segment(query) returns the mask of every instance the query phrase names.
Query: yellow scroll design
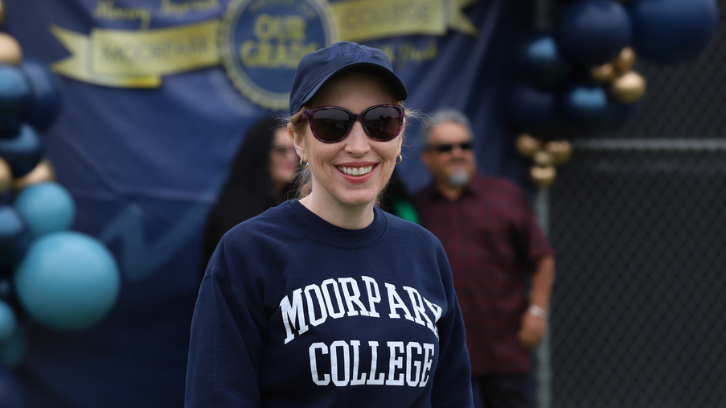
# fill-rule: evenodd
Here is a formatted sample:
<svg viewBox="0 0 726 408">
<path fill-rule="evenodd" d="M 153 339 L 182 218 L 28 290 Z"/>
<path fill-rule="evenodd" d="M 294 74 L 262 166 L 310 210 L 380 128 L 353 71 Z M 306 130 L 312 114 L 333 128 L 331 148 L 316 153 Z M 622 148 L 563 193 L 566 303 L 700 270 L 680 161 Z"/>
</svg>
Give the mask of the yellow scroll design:
<svg viewBox="0 0 726 408">
<path fill-rule="evenodd" d="M 353 0 L 351 1 L 333 3 L 329 6 L 336 21 L 339 32 L 341 38 L 348 41 L 362 41 L 404 35 L 415 34 L 444 36 L 449 29 L 478 37 L 478 30 L 463 12 L 463 8 L 479 0 Z"/>
<path fill-rule="evenodd" d="M 115 87 L 152 88 L 161 86 L 161 76 L 214 66 L 220 63 L 216 42 L 216 38 L 219 27 L 219 19 L 202 23 L 156 30 L 134 31 L 94 29 L 88 37 L 56 26 L 50 30 L 70 52 L 71 56 L 52 65 L 53 70 L 68 77 L 93 84 Z"/>
<path fill-rule="evenodd" d="M 70 56 L 52 65 L 55 72 L 83 82 L 112 87 L 143 88 L 155 88 L 161 86 L 162 76 L 215 66 L 221 63 L 217 43 L 217 37 L 221 23 L 220 19 L 169 28 L 136 31 L 128 30 L 92 29 L 89 35 L 80 34 L 54 25 L 49 30 L 70 52 Z M 478 30 L 463 12 L 464 8 L 479 0 L 353 0 L 328 4 L 342 40 L 359 41 L 414 34 L 444 36 L 450 29 L 473 36 L 478 36 Z"/>
</svg>

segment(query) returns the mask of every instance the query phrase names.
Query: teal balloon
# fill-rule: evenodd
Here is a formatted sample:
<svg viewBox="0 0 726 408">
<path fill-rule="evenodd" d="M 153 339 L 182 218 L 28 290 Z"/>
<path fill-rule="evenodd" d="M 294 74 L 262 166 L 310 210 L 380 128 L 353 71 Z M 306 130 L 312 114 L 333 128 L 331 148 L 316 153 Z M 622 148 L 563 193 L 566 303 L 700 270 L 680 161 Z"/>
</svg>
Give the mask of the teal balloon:
<svg viewBox="0 0 726 408">
<path fill-rule="evenodd" d="M 27 336 L 24 328 L 19 325 L 14 332 L 8 341 L 0 344 L 0 365 L 11 370 L 19 366 L 27 354 Z"/>
<path fill-rule="evenodd" d="M 71 195 L 66 188 L 55 182 L 44 182 L 31 185 L 20 191 L 13 205 L 23 218 L 28 226 L 31 236 L 35 238 L 45 234 L 69 229 L 75 217 L 75 204 Z"/>
<path fill-rule="evenodd" d="M 0 300 L 0 344 L 1 344 L 9 340 L 15 331 L 17 327 L 17 321 L 15 313 L 10 305 L 4 301 Z"/>
<path fill-rule="evenodd" d="M 114 258 L 107 248 L 94 238 L 76 231 L 62 231 L 44 235 L 32 242 L 24 258 L 15 270 L 14 281 L 16 294 L 25 311 L 35 320 L 49 328 L 61 331 L 73 331 L 85 329 L 95 324 L 104 318 L 114 305 L 120 289 L 120 277 L 118 267 Z"/>
</svg>

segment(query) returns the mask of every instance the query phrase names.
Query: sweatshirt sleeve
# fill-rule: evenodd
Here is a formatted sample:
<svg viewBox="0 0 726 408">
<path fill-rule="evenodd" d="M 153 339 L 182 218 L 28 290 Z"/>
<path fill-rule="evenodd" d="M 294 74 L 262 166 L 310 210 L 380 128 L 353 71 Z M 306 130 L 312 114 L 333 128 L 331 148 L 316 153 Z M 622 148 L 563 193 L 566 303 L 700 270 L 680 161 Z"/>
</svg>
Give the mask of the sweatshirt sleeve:
<svg viewBox="0 0 726 408">
<path fill-rule="evenodd" d="M 440 352 L 438 365 L 433 382 L 432 397 L 432 407 L 461 407 L 474 408 L 471 384 L 471 371 L 469 355 L 466 343 L 464 323 L 458 300 L 454 288 L 452 275 L 449 263 L 442 247 L 439 252 L 439 265 L 448 300 L 448 312 L 440 321 L 438 327 Z"/>
<path fill-rule="evenodd" d="M 259 376 L 260 359 L 266 323 L 247 305 L 243 296 L 230 283 L 228 276 L 219 263 L 213 260 L 221 258 L 221 254 L 217 251 L 201 284 L 192 322 L 186 381 L 185 408 L 206 407 L 260 407 Z"/>
</svg>

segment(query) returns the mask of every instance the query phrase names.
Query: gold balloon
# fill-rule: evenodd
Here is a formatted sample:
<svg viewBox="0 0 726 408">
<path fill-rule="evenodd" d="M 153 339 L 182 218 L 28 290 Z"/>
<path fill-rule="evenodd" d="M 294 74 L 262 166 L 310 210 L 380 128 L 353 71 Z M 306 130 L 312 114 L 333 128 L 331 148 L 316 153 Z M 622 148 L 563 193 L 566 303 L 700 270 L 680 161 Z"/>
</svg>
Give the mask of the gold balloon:
<svg viewBox="0 0 726 408">
<path fill-rule="evenodd" d="M 613 96 L 620 102 L 626 104 L 631 104 L 636 102 L 642 98 L 646 91 L 646 82 L 645 78 L 636 72 L 630 71 L 615 79 L 610 86 L 610 90 Z"/>
<path fill-rule="evenodd" d="M 572 146 L 570 142 L 564 140 L 560 141 L 550 141 L 545 144 L 545 150 L 552 154 L 554 165 L 561 165 L 565 163 L 570 159 L 572 152 Z"/>
<path fill-rule="evenodd" d="M 611 62 L 617 74 L 621 74 L 631 70 L 635 64 L 636 60 L 636 55 L 634 50 L 630 47 L 626 47 L 621 50 L 619 55 L 616 59 Z"/>
<path fill-rule="evenodd" d="M 553 184 L 555 180 L 556 176 L 556 170 L 553 166 L 543 167 L 537 166 L 533 166 L 530 170 L 530 178 L 535 186 L 539 188 L 547 188 Z"/>
<path fill-rule="evenodd" d="M 605 83 L 610 82 L 616 78 L 616 72 L 614 67 L 612 63 L 607 63 L 602 65 L 591 68 L 590 72 L 590 76 L 596 81 L 600 83 Z"/>
<path fill-rule="evenodd" d="M 537 151 L 541 150 L 541 142 L 537 139 L 528 134 L 522 134 L 516 138 L 516 149 L 520 155 L 526 158 L 531 158 Z"/>
<path fill-rule="evenodd" d="M 0 32 L 0 64 L 8 64 L 18 66 L 21 64 L 23 57 L 22 49 L 16 39 L 8 34 Z"/>
<path fill-rule="evenodd" d="M 552 166 L 554 164 L 554 160 L 553 156 L 549 151 L 543 150 L 539 150 L 534 154 L 532 158 L 534 163 L 539 166 L 544 167 Z"/>
<path fill-rule="evenodd" d="M 48 181 L 56 181 L 56 176 L 55 171 L 50 161 L 44 158 L 39 163 L 32 171 L 22 177 L 15 180 L 12 187 L 17 191 L 33 184 Z"/>
<path fill-rule="evenodd" d="M 12 183 L 12 172 L 9 165 L 4 159 L 0 158 L 0 194 L 6 192 Z"/>
</svg>

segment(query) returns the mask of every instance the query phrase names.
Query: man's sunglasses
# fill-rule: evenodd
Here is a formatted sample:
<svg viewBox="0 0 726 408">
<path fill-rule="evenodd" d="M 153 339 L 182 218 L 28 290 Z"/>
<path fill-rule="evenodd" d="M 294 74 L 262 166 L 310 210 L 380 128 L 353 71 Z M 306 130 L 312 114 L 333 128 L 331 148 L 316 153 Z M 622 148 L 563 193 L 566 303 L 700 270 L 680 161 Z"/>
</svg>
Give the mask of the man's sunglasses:
<svg viewBox="0 0 726 408">
<path fill-rule="evenodd" d="M 458 143 L 450 144 L 452 143 L 447 143 L 432 145 L 428 145 L 425 150 L 434 150 L 440 153 L 451 152 L 456 145 L 463 151 L 471 150 L 473 147 L 473 142 L 464 142 L 462 143 Z"/>
<path fill-rule="evenodd" d="M 307 118 L 314 137 L 318 140 L 325 143 L 333 143 L 341 141 L 348 135 L 356 120 L 360 121 L 366 134 L 373 139 L 379 141 L 389 141 L 395 139 L 399 134 L 402 128 L 405 110 L 403 106 L 382 104 L 369 107 L 358 115 L 341 107 L 321 107 L 305 110 L 302 115 L 303 119 Z"/>
</svg>

